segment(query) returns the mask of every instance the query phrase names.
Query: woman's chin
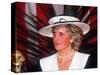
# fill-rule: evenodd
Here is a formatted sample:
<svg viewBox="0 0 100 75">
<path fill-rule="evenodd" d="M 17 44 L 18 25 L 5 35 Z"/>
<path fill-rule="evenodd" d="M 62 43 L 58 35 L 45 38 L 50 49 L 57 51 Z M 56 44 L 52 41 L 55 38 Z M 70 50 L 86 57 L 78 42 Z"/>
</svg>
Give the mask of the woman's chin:
<svg viewBox="0 0 100 75">
<path fill-rule="evenodd" d="M 57 51 L 61 51 L 62 49 L 57 47 L 56 49 Z"/>
<path fill-rule="evenodd" d="M 60 51 L 64 49 L 65 47 L 62 45 L 55 45 L 55 49 L 58 51 Z"/>
</svg>

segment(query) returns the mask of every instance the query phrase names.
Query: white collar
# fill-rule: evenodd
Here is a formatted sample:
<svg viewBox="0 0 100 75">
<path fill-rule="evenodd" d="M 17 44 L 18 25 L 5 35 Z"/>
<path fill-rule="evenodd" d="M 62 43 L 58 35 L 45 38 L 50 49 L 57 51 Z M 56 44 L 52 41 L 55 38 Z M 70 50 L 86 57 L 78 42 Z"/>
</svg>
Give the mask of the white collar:
<svg viewBox="0 0 100 75">
<path fill-rule="evenodd" d="M 41 59 L 40 60 L 40 65 L 42 69 L 42 71 L 54 71 L 58 70 L 57 59 L 57 54 L 53 54 L 55 55 L 52 55 L 48 57 Z M 86 54 L 75 51 L 75 53 L 70 66 L 69 69 L 83 69 L 84 68 L 89 56 L 90 55 Z"/>
<path fill-rule="evenodd" d="M 57 59 L 57 54 L 53 54 L 55 55 L 52 55 L 48 57 L 41 59 L 40 60 L 40 64 L 42 71 L 53 71 L 58 70 Z"/>
</svg>

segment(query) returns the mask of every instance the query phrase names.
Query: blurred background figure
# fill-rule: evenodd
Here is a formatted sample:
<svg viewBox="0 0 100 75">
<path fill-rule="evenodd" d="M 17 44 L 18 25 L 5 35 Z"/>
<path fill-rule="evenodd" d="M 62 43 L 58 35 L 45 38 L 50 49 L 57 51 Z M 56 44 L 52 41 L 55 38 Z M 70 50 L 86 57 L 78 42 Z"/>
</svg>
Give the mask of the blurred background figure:
<svg viewBox="0 0 100 75">
<path fill-rule="evenodd" d="M 22 71 L 22 67 L 23 63 L 25 60 L 25 58 L 19 50 L 16 50 L 16 51 L 12 53 L 11 58 L 13 68 L 11 69 L 15 72 L 18 73 Z"/>
</svg>

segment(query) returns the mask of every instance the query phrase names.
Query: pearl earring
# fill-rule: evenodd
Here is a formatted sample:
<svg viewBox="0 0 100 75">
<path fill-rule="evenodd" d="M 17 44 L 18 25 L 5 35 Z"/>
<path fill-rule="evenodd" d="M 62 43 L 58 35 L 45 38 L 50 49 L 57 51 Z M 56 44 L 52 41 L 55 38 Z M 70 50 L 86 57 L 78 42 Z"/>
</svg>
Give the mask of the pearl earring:
<svg viewBox="0 0 100 75">
<path fill-rule="evenodd" d="M 73 41 L 74 40 L 70 40 L 71 44 Z"/>
</svg>

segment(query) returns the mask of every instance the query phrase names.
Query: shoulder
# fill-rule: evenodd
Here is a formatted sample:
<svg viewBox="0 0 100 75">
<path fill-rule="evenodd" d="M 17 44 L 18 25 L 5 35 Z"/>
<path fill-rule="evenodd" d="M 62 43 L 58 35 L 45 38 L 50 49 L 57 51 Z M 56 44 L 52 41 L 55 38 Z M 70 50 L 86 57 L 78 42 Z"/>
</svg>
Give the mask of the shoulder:
<svg viewBox="0 0 100 75">
<path fill-rule="evenodd" d="M 74 69 L 72 68 L 77 69 L 83 69 L 85 66 L 88 59 L 90 55 L 88 54 L 82 53 L 77 51 L 76 50 L 72 61 L 71 68 Z M 77 67 L 77 65 L 78 65 L 78 66 Z"/>
<path fill-rule="evenodd" d="M 77 56 L 80 58 L 84 58 L 82 57 L 87 58 L 91 55 L 84 53 L 83 53 L 76 51 L 75 54 Z"/>
<path fill-rule="evenodd" d="M 87 54 L 78 52 L 76 53 L 79 58 L 82 58 L 79 60 L 83 59 L 81 60 L 86 59 L 87 60 L 86 63 L 85 68 L 97 68 L 97 55 L 95 51 L 95 53 Z"/>
<path fill-rule="evenodd" d="M 97 68 L 97 54 L 96 53 L 92 53 L 92 55 L 91 53 L 86 64 L 85 68 Z"/>
<path fill-rule="evenodd" d="M 56 58 L 56 54 L 53 54 L 53 55 L 40 59 L 40 64 L 45 62 L 49 62 Z"/>
<path fill-rule="evenodd" d="M 53 55 L 40 59 L 40 65 L 43 71 L 48 71 L 53 69 L 56 64 L 56 58 L 57 60 L 56 55 L 57 54 L 53 54 Z M 54 66 L 53 67 L 53 65 L 54 65 Z"/>
</svg>

